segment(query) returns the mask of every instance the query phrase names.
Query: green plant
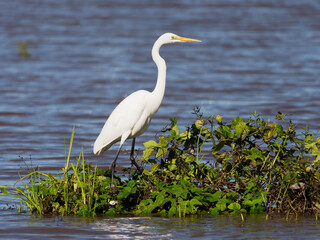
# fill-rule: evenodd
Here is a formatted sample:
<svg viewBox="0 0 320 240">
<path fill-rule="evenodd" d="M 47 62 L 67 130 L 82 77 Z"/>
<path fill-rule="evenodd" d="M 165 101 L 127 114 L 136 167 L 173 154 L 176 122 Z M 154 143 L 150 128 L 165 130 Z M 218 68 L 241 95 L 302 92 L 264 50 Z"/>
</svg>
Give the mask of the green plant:
<svg viewBox="0 0 320 240">
<path fill-rule="evenodd" d="M 149 141 L 144 144 L 146 148 L 143 154 L 143 161 L 151 165 L 150 171 L 145 171 L 157 185 L 161 182 L 168 183 L 185 180 L 193 184 L 203 191 L 209 191 L 211 195 L 221 191 L 221 198 L 215 203 L 201 206 L 198 210 L 212 208 L 211 213 L 214 214 L 226 212 L 233 213 L 258 213 L 266 211 L 271 212 L 291 212 L 295 213 L 312 212 L 319 213 L 319 185 L 320 175 L 319 171 L 320 159 L 319 149 L 320 137 L 314 140 L 307 127 L 303 133 L 297 134 L 294 124 L 285 121 L 285 114 L 279 113 L 273 122 L 264 121 L 255 112 L 247 121 L 243 121 L 241 117 L 237 117 L 229 124 L 223 123 L 221 115 L 204 118 L 198 109 L 196 109 L 197 121 L 180 134 L 175 119 L 171 119 L 171 125 L 164 130 L 170 134 L 165 137 L 159 136 L 159 141 Z M 200 159 L 206 159 L 208 163 L 201 163 Z M 207 150 L 204 156 L 203 148 Z"/>
<path fill-rule="evenodd" d="M 55 176 L 34 170 L 21 179 L 22 188 L 18 187 L 1 186 L 2 195 L 18 197 L 25 206 L 33 213 L 66 215 L 73 214 L 85 216 L 128 214 L 172 216 L 182 217 L 192 214 L 254 214 L 266 212 L 270 213 L 275 212 L 290 214 L 314 213 L 317 217 L 320 212 L 320 138 L 312 136 L 307 128 L 297 131 L 293 124 L 285 120 L 285 114 L 279 113 L 273 122 L 263 120 L 255 112 L 246 122 L 240 117 L 235 118 L 229 123 L 224 123 L 222 116 L 203 117 L 199 109 L 195 109 L 196 120 L 183 131 L 179 130 L 176 119 L 171 119 L 169 125 L 163 129 L 163 134 L 152 140 L 144 143 L 145 149 L 139 163 L 145 168 L 142 176 L 138 171 L 131 171 L 130 179 L 124 180 L 116 177 L 114 187 L 110 188 L 110 172 L 93 167 L 85 163 L 83 153 L 81 153 L 74 164 L 71 158 L 71 151 L 74 131 L 72 132 L 68 154 L 66 149 L 66 159 L 64 168 Z"/>
<path fill-rule="evenodd" d="M 18 50 L 18 54 L 21 56 L 25 57 L 29 57 L 30 55 L 29 51 L 28 50 L 28 46 L 27 42 L 18 42 L 17 44 Z"/>
</svg>

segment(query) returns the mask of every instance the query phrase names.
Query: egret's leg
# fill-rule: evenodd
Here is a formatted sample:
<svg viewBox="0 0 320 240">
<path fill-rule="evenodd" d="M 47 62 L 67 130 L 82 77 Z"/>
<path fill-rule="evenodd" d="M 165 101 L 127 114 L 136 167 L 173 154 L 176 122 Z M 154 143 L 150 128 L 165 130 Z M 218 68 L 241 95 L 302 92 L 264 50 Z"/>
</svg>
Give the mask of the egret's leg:
<svg viewBox="0 0 320 240">
<path fill-rule="evenodd" d="M 135 142 L 135 138 L 133 138 L 132 142 L 132 146 L 131 150 L 130 159 L 131 161 L 135 161 L 134 158 L 134 150 Z"/>
<path fill-rule="evenodd" d="M 114 173 L 116 165 L 116 161 L 120 152 L 121 148 L 123 144 L 126 140 L 130 134 L 132 132 L 128 131 L 124 133 L 123 133 L 121 137 L 119 148 L 116 154 L 116 156 L 111 166 L 112 170 L 111 182 L 110 187 L 111 188 L 113 184 Z"/>
<path fill-rule="evenodd" d="M 150 182 L 151 185 L 153 185 L 153 184 L 143 172 L 143 168 L 140 167 L 135 160 L 134 156 L 134 152 L 135 138 L 133 138 L 131 151 L 130 158 L 131 161 L 134 166 L 135 164 L 135 166 L 140 173 L 144 178 L 146 181 Z"/>
<path fill-rule="evenodd" d="M 111 180 L 110 187 L 111 188 L 113 184 L 114 173 L 116 165 L 116 161 L 120 152 L 121 148 L 122 145 L 120 145 L 118 150 L 116 154 L 116 156 L 111 165 L 112 172 L 111 176 Z"/>
<path fill-rule="evenodd" d="M 143 171 L 140 166 L 136 163 L 134 156 L 134 150 L 135 142 L 135 138 L 133 138 L 132 142 L 132 146 L 131 150 L 130 159 L 133 165 L 135 165 L 135 166 L 140 173 L 141 175 L 143 172 Z"/>
</svg>

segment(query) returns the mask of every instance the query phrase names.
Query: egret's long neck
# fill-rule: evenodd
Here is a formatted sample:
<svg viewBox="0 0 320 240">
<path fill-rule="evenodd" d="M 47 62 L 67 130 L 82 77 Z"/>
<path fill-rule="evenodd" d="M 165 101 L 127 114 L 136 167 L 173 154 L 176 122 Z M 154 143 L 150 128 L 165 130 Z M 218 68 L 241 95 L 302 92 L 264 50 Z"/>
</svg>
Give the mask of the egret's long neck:
<svg viewBox="0 0 320 240">
<path fill-rule="evenodd" d="M 158 41 L 156 41 L 152 49 L 152 57 L 157 66 L 158 70 L 158 74 L 156 86 L 152 93 L 153 100 L 153 104 L 156 108 L 155 111 L 157 111 L 160 106 L 165 93 L 166 77 L 166 63 L 164 59 L 160 56 L 159 51 L 162 44 L 158 43 Z"/>
</svg>

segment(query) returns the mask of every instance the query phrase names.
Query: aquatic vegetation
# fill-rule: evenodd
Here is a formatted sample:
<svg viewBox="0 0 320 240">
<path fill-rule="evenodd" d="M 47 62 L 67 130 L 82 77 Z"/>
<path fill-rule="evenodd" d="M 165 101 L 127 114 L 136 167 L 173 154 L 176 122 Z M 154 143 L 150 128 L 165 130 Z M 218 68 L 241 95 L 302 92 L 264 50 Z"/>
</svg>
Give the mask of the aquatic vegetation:
<svg viewBox="0 0 320 240">
<path fill-rule="evenodd" d="M 18 50 L 18 54 L 21 56 L 25 57 L 29 57 L 30 55 L 29 51 L 28 50 L 28 46 L 27 42 L 18 42 L 17 44 Z"/>
<path fill-rule="evenodd" d="M 73 138 L 72 134 L 64 168 L 54 176 L 49 174 L 34 170 L 20 180 L 24 188 L 1 186 L 2 195 L 18 197 L 21 201 L 21 207 L 25 205 L 32 213 L 45 214 L 92 216 L 105 215 L 110 216 L 127 214 L 173 216 L 181 217 L 192 214 L 255 214 L 261 213 L 312 214 L 320 216 L 320 137 L 316 138 L 310 134 L 307 127 L 298 131 L 291 121 L 287 122 L 285 114 L 279 112 L 274 121 L 265 121 L 255 112 L 246 122 L 240 117 L 235 118 L 229 123 L 224 123 L 222 116 L 203 117 L 199 109 L 195 109 L 196 121 L 183 131 L 178 128 L 176 119 L 172 119 L 157 138 L 144 143 L 145 149 L 139 162 L 144 169 L 143 174 L 132 170 L 129 179 L 114 178 L 114 186 L 110 188 L 111 172 L 87 165 L 81 152 L 74 164 L 70 158 Z"/>
</svg>

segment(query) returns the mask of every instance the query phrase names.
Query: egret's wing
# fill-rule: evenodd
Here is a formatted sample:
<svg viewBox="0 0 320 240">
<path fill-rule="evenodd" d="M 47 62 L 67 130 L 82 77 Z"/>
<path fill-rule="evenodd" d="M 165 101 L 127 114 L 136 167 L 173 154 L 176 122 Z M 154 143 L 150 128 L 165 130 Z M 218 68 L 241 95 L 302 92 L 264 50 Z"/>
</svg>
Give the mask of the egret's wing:
<svg viewBox="0 0 320 240">
<path fill-rule="evenodd" d="M 94 144 L 94 154 L 100 154 L 107 150 L 116 142 L 120 141 L 122 134 L 132 130 L 143 114 L 145 109 L 146 102 L 148 91 L 141 90 L 131 94 L 121 102 L 113 111 L 104 125 L 99 135 Z"/>
</svg>

